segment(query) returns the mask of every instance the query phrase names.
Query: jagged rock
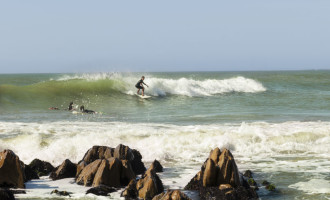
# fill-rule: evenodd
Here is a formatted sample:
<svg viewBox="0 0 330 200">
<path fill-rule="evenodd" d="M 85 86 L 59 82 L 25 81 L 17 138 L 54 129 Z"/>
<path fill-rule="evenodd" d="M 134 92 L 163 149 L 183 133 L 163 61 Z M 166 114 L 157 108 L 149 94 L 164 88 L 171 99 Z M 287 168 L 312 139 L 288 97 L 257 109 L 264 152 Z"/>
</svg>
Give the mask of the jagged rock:
<svg viewBox="0 0 330 200">
<path fill-rule="evenodd" d="M 95 187 L 101 185 L 101 184 L 106 185 L 112 187 L 120 187 L 121 185 L 120 181 L 121 169 L 121 162 L 116 158 L 110 158 L 108 159 L 103 159 L 100 164 L 96 173 L 94 179 L 92 186 Z"/>
<path fill-rule="evenodd" d="M 139 151 L 138 151 L 134 149 L 132 149 L 132 152 L 134 156 L 134 159 L 131 161 L 131 165 L 133 170 L 135 174 L 136 175 L 143 174 L 146 170 L 146 169 L 143 162 L 142 161 L 142 156 Z"/>
<path fill-rule="evenodd" d="M 163 168 L 159 161 L 156 160 L 155 159 L 151 165 L 148 170 L 151 168 L 152 169 L 156 171 L 154 172 L 163 172 Z"/>
<path fill-rule="evenodd" d="M 132 180 L 129 184 L 125 189 L 122 194 L 126 199 L 134 199 L 139 198 L 151 200 L 152 198 L 158 194 L 162 193 L 164 189 L 161 181 L 158 176 L 154 170 L 148 170 L 138 181 Z"/>
<path fill-rule="evenodd" d="M 165 194 L 164 192 L 154 197 L 152 200 L 192 200 L 189 197 L 180 191 L 178 190 L 168 190 Z"/>
<path fill-rule="evenodd" d="M 87 164 L 89 164 L 93 162 L 98 159 L 107 159 L 113 157 L 114 157 L 114 148 L 112 148 L 105 146 L 94 146 L 86 152 L 84 156 L 82 161 L 83 161 Z"/>
<path fill-rule="evenodd" d="M 215 148 L 215 149 L 211 151 L 208 159 L 204 163 L 201 168 L 201 171 L 197 173 L 193 179 L 186 185 L 184 189 L 189 190 L 198 190 L 200 194 L 200 199 L 249 199 L 258 198 L 256 192 L 249 185 L 239 173 L 233 156 L 229 150 L 225 149 L 221 152 L 219 148 Z"/>
<path fill-rule="evenodd" d="M 38 176 L 46 176 L 50 174 L 54 169 L 54 168 L 49 162 L 38 160 L 40 159 L 34 159 L 28 166 L 34 171 L 36 172 Z"/>
<path fill-rule="evenodd" d="M 131 149 L 127 146 L 120 144 L 115 149 L 110 147 L 104 146 L 93 146 L 92 148 L 88 150 L 81 161 L 79 162 L 76 176 L 79 176 L 79 174 L 82 170 L 84 167 L 98 159 L 107 159 L 115 157 L 121 160 L 126 160 L 130 162 L 133 171 L 135 175 L 142 174 L 146 171 L 146 169 L 142 161 L 142 157 L 140 153 L 136 150 L 135 149 Z"/>
<path fill-rule="evenodd" d="M 77 165 L 73 163 L 68 159 L 66 159 L 62 164 L 54 169 L 50 175 L 50 177 L 52 180 L 56 180 L 66 178 L 70 178 L 75 177 L 77 169 Z"/>
<path fill-rule="evenodd" d="M 122 160 L 121 162 L 122 166 L 121 176 L 120 181 L 122 186 L 127 186 L 131 180 L 136 178 L 135 174 L 133 170 L 130 162 L 126 160 Z"/>
<path fill-rule="evenodd" d="M 103 160 L 99 159 L 93 162 L 85 167 L 76 179 L 76 183 L 82 185 L 87 186 L 91 186 L 94 180 L 95 175 L 102 161 Z"/>
<path fill-rule="evenodd" d="M 274 191 L 276 189 L 274 185 L 272 184 L 270 184 L 265 187 L 265 188 L 270 191 Z"/>
<path fill-rule="evenodd" d="M 0 199 L 3 200 L 15 200 L 14 195 L 9 189 L 6 189 L 0 188 Z"/>
<path fill-rule="evenodd" d="M 243 176 L 247 177 L 248 178 L 253 178 L 252 174 L 253 174 L 251 170 L 246 170 Z"/>
<path fill-rule="evenodd" d="M 12 151 L 7 149 L 1 152 L 0 153 L 0 187 L 6 187 L 23 188 L 25 187 L 24 182 L 24 163 L 19 160 L 19 157 Z"/>
<path fill-rule="evenodd" d="M 37 173 L 28 165 L 25 165 L 24 169 L 25 177 L 24 182 L 31 181 L 29 180 L 35 179 L 39 179 L 39 177 Z"/>
<path fill-rule="evenodd" d="M 52 191 L 51 194 L 55 194 L 61 196 L 71 196 L 69 195 L 73 193 L 65 191 L 60 191 L 55 189 L 55 190 Z"/>
<path fill-rule="evenodd" d="M 266 186 L 270 184 L 267 180 L 264 180 L 262 183 L 263 186 Z"/>
<path fill-rule="evenodd" d="M 86 191 L 86 194 L 92 193 L 93 194 L 101 196 L 108 196 L 110 192 L 111 193 L 117 191 L 115 188 L 103 185 L 98 185 L 100 186 L 94 187 Z"/>
</svg>

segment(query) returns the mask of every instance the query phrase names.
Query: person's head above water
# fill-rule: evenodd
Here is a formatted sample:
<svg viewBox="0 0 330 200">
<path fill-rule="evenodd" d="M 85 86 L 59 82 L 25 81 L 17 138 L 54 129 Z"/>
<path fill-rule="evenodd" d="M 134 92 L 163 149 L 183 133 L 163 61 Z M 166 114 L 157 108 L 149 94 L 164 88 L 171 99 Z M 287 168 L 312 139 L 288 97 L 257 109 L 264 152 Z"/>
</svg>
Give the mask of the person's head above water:
<svg viewBox="0 0 330 200">
<path fill-rule="evenodd" d="M 143 76 L 140 78 L 143 80 L 146 78 Z"/>
<path fill-rule="evenodd" d="M 80 107 L 80 111 L 84 111 L 85 110 L 83 105 L 81 106 Z"/>
</svg>

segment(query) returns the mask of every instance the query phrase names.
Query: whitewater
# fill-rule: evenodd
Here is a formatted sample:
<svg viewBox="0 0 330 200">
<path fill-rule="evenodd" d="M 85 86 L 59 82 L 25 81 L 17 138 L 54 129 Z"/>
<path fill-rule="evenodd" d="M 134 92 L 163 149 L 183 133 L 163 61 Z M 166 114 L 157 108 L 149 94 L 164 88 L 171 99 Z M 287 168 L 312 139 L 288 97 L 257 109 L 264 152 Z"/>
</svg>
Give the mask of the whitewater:
<svg viewBox="0 0 330 200">
<path fill-rule="evenodd" d="M 87 150 L 94 145 L 103 145 L 115 147 L 119 144 L 124 144 L 140 151 L 147 166 L 155 159 L 159 160 L 165 168 L 161 178 L 166 188 L 183 188 L 198 171 L 212 149 L 216 147 L 230 149 L 234 156 L 240 171 L 250 169 L 255 172 L 256 181 L 268 180 L 276 185 L 277 191 L 272 193 L 262 189 L 258 193 L 262 199 L 329 199 L 330 131 L 330 71 L 297 71 L 295 72 L 188 72 L 166 73 L 107 73 L 85 74 L 34 74 L 0 75 L 0 150 L 11 149 L 27 164 L 36 158 L 48 161 L 57 166 L 67 158 L 75 162 L 79 161 Z M 62 188 L 73 191 L 75 199 L 95 199 L 95 196 L 84 195 L 86 188 L 74 184 L 70 178 L 59 183 L 50 181 L 44 176 L 40 182 L 33 181 L 27 184 L 28 191 L 26 195 L 19 195 L 23 199 L 34 199 L 52 198 L 50 194 L 52 184 L 60 184 Z M 151 95 L 151 99 L 145 100 L 135 97 L 135 85 L 142 75 L 146 76 L 145 82 L 150 86 L 146 88 L 146 94 Z M 98 114 L 73 113 L 65 110 L 71 101 L 78 105 L 97 111 Z M 50 186 L 45 188 L 37 187 L 41 182 Z M 110 198 L 120 199 L 120 191 Z M 61 110 L 49 110 L 48 107 L 57 107 Z"/>
</svg>

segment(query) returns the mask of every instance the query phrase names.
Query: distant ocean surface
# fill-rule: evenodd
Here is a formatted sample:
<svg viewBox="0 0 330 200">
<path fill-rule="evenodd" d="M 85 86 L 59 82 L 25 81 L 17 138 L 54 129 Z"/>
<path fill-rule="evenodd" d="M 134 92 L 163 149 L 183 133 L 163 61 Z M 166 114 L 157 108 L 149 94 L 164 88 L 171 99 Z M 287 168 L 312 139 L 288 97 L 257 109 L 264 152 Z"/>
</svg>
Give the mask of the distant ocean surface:
<svg viewBox="0 0 330 200">
<path fill-rule="evenodd" d="M 279 71 L 277 72 L 184 72 L 162 73 L 104 73 L 82 74 L 0 74 L 0 150 L 10 148 L 27 164 L 35 158 L 45 160 L 57 165 L 67 158 L 76 162 L 80 160 L 86 151 L 94 145 L 104 145 L 115 147 L 121 143 L 141 151 L 144 162 L 149 163 L 156 159 L 160 161 L 166 169 L 161 178 L 166 188 L 183 188 L 198 171 L 212 148 L 218 147 L 231 149 L 240 170 L 251 169 L 255 174 L 257 181 L 268 180 L 276 185 L 276 193 L 261 189 L 258 193 L 262 199 L 330 199 L 330 71 Z M 145 83 L 149 85 L 144 92 L 152 97 L 151 99 L 137 98 L 135 85 L 143 74 L 146 78 Z M 46 198 L 49 192 L 35 187 L 31 184 L 29 193 L 19 198 Z M 65 110 L 72 100 L 76 106 L 84 105 L 87 109 L 96 111 L 98 114 L 84 114 Z M 57 107 L 61 110 L 49 110 L 48 107 Z M 81 198 L 86 198 L 81 191 Z"/>
</svg>

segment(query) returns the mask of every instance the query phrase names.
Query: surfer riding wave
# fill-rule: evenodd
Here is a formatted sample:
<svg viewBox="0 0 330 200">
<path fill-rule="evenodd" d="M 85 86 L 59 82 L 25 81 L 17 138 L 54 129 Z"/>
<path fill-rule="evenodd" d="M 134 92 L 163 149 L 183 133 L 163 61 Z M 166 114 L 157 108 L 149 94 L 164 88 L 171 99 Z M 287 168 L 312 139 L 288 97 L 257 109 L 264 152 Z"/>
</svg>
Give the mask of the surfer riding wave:
<svg viewBox="0 0 330 200">
<path fill-rule="evenodd" d="M 144 86 L 142 85 L 147 85 L 145 86 L 150 87 L 148 85 L 144 83 L 144 81 L 145 77 L 143 75 L 140 80 L 139 80 L 135 86 L 138 90 L 137 91 L 138 96 L 141 89 L 142 91 L 142 96 L 144 96 Z"/>
</svg>

